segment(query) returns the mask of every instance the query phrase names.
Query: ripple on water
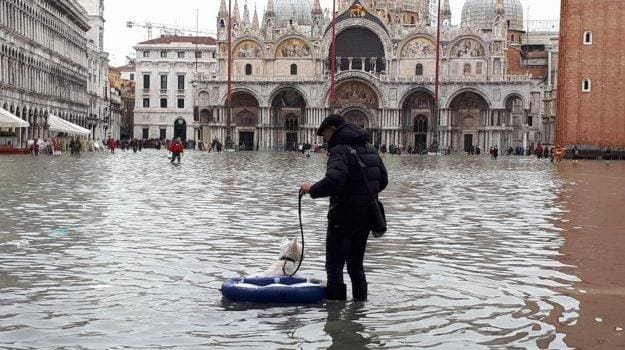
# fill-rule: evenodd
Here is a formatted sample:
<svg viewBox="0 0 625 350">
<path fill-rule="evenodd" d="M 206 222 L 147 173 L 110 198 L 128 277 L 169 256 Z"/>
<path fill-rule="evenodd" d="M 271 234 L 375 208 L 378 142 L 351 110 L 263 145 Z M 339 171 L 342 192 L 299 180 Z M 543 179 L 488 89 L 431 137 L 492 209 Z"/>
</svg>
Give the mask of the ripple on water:
<svg viewBox="0 0 625 350">
<path fill-rule="evenodd" d="M 370 301 L 363 305 L 358 303 L 260 307 L 223 302 L 218 289 L 225 278 L 261 272 L 277 257 L 281 237 L 297 235 L 297 188 L 300 181 L 320 179 L 326 158 L 318 154 L 309 159 L 286 153 L 187 153 L 180 167 L 169 166 L 162 151 L 146 150 L 140 153 L 84 154 L 79 157 L 3 157 L 0 194 L 5 204 L 0 210 L 0 344 L 12 347 L 80 346 L 92 349 L 120 347 L 141 348 L 226 348 L 326 348 L 333 344 L 340 347 L 437 348 L 566 348 L 561 336 L 547 320 L 553 309 L 560 313 L 560 322 L 574 323 L 579 302 L 556 291 L 571 286 L 577 279 L 560 271 L 562 266 L 555 258 L 563 241 L 551 220 L 565 212 L 553 204 L 560 185 L 548 163 L 518 158 L 497 160 L 462 157 L 384 157 L 390 174 L 390 186 L 383 194 L 390 230 L 383 239 L 370 239 L 365 263 L 370 285 Z M 302 273 L 323 280 L 326 201 L 304 198 L 303 221 L 306 234 L 306 255 Z"/>
</svg>

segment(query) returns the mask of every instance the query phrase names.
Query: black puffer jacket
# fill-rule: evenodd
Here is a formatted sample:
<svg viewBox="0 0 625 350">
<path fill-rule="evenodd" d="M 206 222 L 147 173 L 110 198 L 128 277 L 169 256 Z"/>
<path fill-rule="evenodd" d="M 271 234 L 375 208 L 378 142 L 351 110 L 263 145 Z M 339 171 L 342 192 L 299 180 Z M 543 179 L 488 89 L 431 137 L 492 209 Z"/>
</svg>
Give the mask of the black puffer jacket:
<svg viewBox="0 0 625 350">
<path fill-rule="evenodd" d="M 345 123 L 336 129 L 329 141 L 329 157 L 325 177 L 311 187 L 310 194 L 312 198 L 316 198 L 330 196 L 330 207 L 328 213 L 329 223 L 336 225 L 351 225 L 368 218 L 368 206 L 371 200 L 359 165 L 355 157 L 351 153 L 352 148 L 356 151 L 366 166 L 365 170 L 367 175 L 371 192 L 377 196 L 388 184 L 387 172 L 382 161 L 374 147 L 369 142 L 369 136 L 365 130 L 359 126 L 349 123 Z"/>
</svg>

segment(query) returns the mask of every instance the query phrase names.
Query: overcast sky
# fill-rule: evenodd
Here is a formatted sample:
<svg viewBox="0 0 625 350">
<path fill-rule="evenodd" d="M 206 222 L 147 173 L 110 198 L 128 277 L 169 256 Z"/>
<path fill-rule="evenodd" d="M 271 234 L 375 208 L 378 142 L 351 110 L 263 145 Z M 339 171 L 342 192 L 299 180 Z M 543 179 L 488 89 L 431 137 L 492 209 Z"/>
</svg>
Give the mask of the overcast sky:
<svg viewBox="0 0 625 350">
<path fill-rule="evenodd" d="M 212 31 L 216 29 L 216 18 L 220 0 L 105 0 L 105 50 L 109 53 L 112 67 L 126 64 L 126 57 L 135 51 L 131 48 L 137 43 L 147 39 L 147 29 L 136 27 L 127 29 L 126 22 L 133 21 L 143 24 L 147 22 L 162 24 L 170 26 L 196 27 L 196 8 L 199 15 L 199 27 Z M 527 21 L 527 10 L 529 5 L 530 20 L 547 19 L 555 19 L 559 18 L 560 0 L 521 0 Z M 465 0 L 450 0 L 452 11 L 452 24 L 460 23 L 461 10 Z M 253 13 L 254 5 L 257 4 L 257 8 L 260 18 L 268 0 L 247 0 L 250 8 L 250 17 Z M 330 7 L 333 0 L 321 0 L 322 7 Z M 153 38 L 160 35 L 160 29 L 153 29 Z M 243 11 L 243 0 L 239 0 L 240 11 Z"/>
</svg>

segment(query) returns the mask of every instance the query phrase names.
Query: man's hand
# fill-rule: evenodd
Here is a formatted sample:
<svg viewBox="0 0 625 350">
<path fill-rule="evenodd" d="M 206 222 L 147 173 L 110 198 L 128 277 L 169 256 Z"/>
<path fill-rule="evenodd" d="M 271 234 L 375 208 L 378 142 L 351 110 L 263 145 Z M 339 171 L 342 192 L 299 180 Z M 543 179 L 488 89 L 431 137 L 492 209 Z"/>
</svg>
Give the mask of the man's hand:
<svg viewBox="0 0 625 350">
<path fill-rule="evenodd" d="M 308 182 L 303 182 L 300 187 L 300 191 L 305 194 L 310 192 L 310 190 L 312 186 L 312 184 Z"/>
</svg>

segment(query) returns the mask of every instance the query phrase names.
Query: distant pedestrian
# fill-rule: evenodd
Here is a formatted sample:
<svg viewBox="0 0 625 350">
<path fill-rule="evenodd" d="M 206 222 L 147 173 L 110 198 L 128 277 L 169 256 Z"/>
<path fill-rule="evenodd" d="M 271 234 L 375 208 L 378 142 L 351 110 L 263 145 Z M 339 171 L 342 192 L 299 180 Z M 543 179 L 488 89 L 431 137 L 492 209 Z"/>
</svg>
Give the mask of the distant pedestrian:
<svg viewBox="0 0 625 350">
<path fill-rule="evenodd" d="M 172 152 L 171 163 L 173 164 L 176 159 L 178 160 L 178 164 L 180 164 L 181 160 L 181 155 L 184 151 L 184 147 L 181 141 L 181 137 L 179 137 L 175 139 L 175 140 L 171 142 L 169 147 L 169 151 Z"/>
<path fill-rule="evenodd" d="M 565 155 L 567 150 L 559 145 L 558 145 L 552 150 L 553 158 L 554 158 L 556 162 L 561 162 L 562 157 Z"/>
<path fill-rule="evenodd" d="M 136 153 L 138 150 L 138 140 L 133 138 L 130 142 L 130 144 L 134 153 Z"/>
<path fill-rule="evenodd" d="M 535 153 L 538 159 L 541 159 L 543 155 L 543 149 L 541 145 L 539 144 L 538 144 L 535 149 Z"/>
<path fill-rule="evenodd" d="M 577 146 L 575 145 L 574 145 L 572 150 L 574 163 L 575 165 L 578 161 L 579 155 L 579 150 Z"/>
<path fill-rule="evenodd" d="M 611 158 L 611 149 L 610 147 L 606 147 L 604 151 L 604 155 L 603 157 L 607 165 L 608 163 L 609 165 Z"/>
<path fill-rule="evenodd" d="M 114 154 L 115 149 L 116 149 L 118 144 L 116 140 L 112 138 L 110 138 L 107 143 L 108 146 L 110 150 L 111 154 Z"/>
</svg>

